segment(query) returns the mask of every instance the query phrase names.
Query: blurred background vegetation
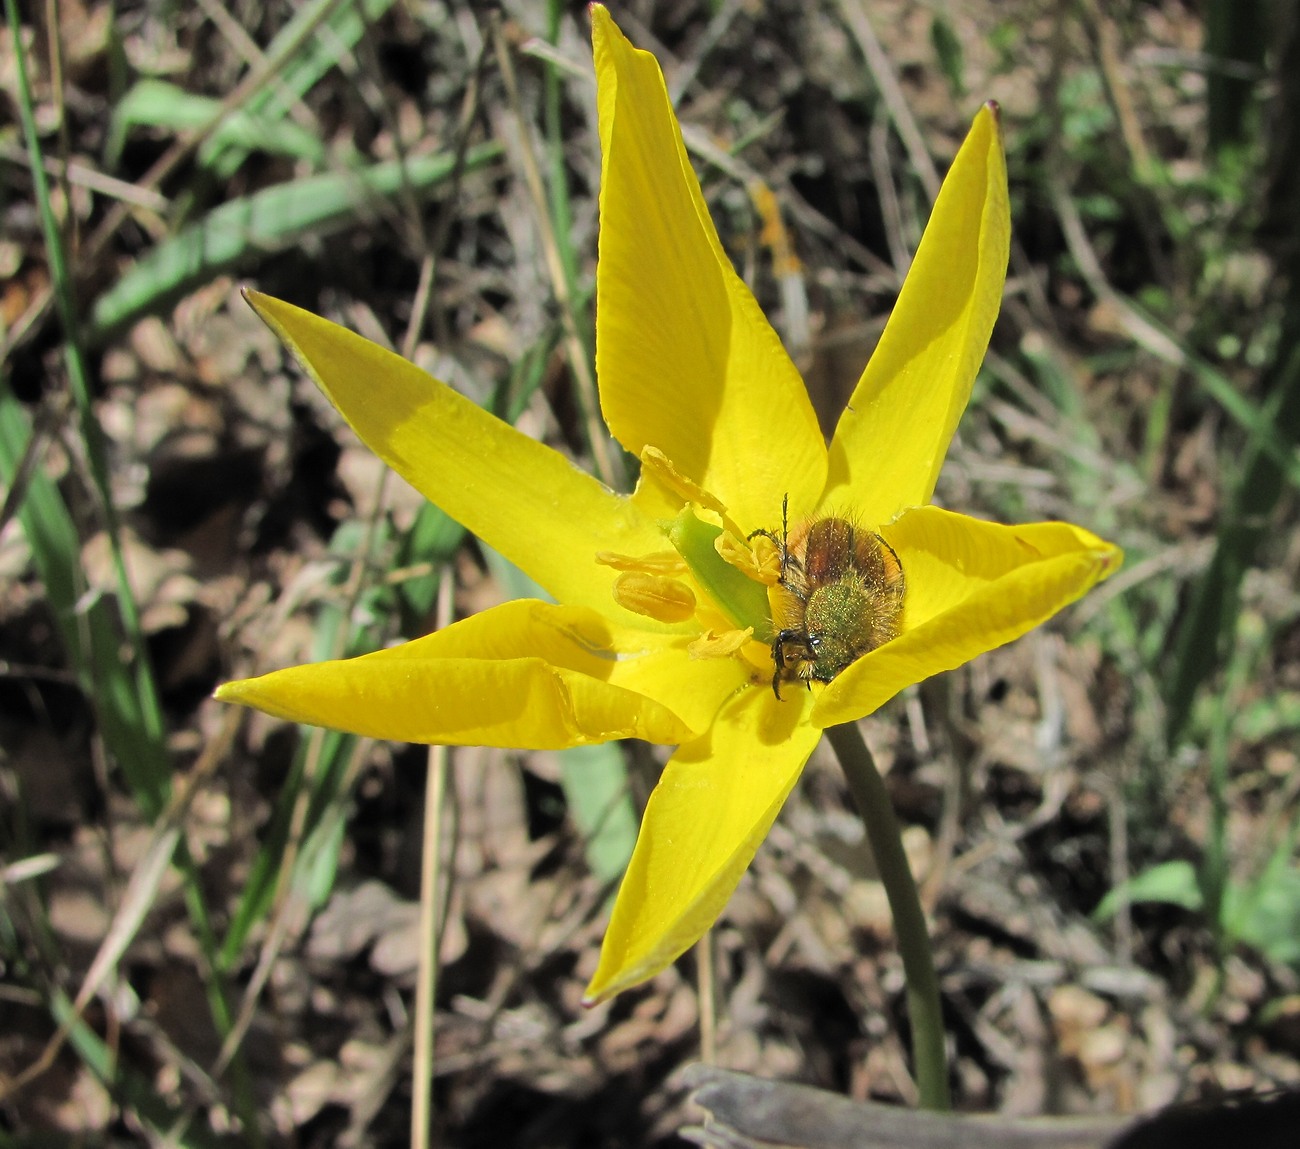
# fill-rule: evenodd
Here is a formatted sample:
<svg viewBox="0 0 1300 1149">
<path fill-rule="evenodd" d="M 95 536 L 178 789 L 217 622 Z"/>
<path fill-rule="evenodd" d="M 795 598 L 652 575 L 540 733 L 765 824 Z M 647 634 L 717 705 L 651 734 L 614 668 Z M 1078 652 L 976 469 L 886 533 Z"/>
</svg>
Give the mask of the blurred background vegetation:
<svg viewBox="0 0 1300 1149">
<path fill-rule="evenodd" d="M 632 470 L 601 428 L 590 394 L 598 164 L 586 6 L 507 0 L 497 12 L 456 0 L 149 3 L 8 0 L 0 53 L 0 732 L 0 1146 L 94 1143 L 388 1145 L 408 1140 L 417 971 L 437 954 L 433 1138 L 460 1145 L 674 1144 L 681 1106 L 669 1075 L 699 1049 L 695 959 L 585 1015 L 577 1004 L 662 748 L 616 745 L 558 754 L 458 751 L 447 764 L 416 749 L 291 727 L 209 701 L 219 680 L 368 649 L 531 590 L 522 576 L 381 470 L 240 301 L 240 283 L 271 292 L 388 344 L 616 485 Z M 1300 587 L 1300 34 L 1295 3 L 1159 0 L 630 0 L 611 9 L 631 39 L 659 56 L 723 240 L 803 369 L 820 414 L 833 420 L 879 335 L 943 171 L 980 101 L 1002 104 L 1016 229 L 1007 296 L 989 357 L 937 494 L 942 503 L 1005 521 L 1066 517 L 1122 544 L 1125 570 L 1048 628 L 899 699 L 869 721 L 932 912 L 960 1106 L 1014 1112 L 1136 1111 L 1175 1100 L 1300 1084 Z M 725 1065 L 909 1103 L 901 977 L 879 891 L 833 766 L 817 759 L 714 936 L 717 1052 Z M 441 826 L 437 944 L 420 924 L 422 812 L 431 784 L 447 789 L 429 824 Z"/>
</svg>

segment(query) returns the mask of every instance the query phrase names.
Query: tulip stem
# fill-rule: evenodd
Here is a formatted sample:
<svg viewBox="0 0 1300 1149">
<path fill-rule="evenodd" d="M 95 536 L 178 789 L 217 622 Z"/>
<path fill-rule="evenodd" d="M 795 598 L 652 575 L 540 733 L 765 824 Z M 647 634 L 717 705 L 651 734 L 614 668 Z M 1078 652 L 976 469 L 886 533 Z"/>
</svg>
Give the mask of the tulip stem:
<svg viewBox="0 0 1300 1149">
<path fill-rule="evenodd" d="M 826 728 L 825 732 L 839 760 L 860 813 L 892 913 L 897 940 L 904 967 L 916 1079 L 922 1108 L 945 1111 L 950 1109 L 944 1027 L 938 986 L 924 914 L 888 792 L 856 722 Z"/>
</svg>

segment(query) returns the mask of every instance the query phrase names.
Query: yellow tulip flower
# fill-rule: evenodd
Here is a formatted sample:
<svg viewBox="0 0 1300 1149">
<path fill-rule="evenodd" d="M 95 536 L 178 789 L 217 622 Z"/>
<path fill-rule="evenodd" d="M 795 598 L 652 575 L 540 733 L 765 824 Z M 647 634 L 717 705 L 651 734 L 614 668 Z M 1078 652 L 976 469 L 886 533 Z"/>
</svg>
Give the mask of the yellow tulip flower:
<svg viewBox="0 0 1300 1149">
<path fill-rule="evenodd" d="M 635 493 L 620 495 L 403 359 L 321 318 L 266 296 L 248 297 L 369 447 L 434 503 L 534 578 L 557 602 L 513 601 L 397 647 L 354 658 L 285 669 L 220 687 L 218 697 L 297 721 L 398 741 L 551 749 L 631 737 L 678 746 L 651 797 L 587 995 L 597 1001 L 655 975 L 691 946 L 720 914 L 827 726 L 860 720 L 904 688 L 1024 634 L 1118 569 L 1120 551 L 1087 531 L 1059 521 L 1005 527 L 927 505 L 989 340 L 1003 290 L 1010 230 L 1005 167 L 996 109 L 982 108 L 949 171 L 894 311 L 827 447 L 798 371 L 722 248 L 687 155 L 657 61 L 629 44 L 603 7 L 592 5 L 602 167 L 595 357 L 603 414 L 615 439 L 643 464 Z M 833 673 L 811 674 L 815 636 L 791 634 L 784 614 L 807 525 L 831 516 L 895 556 L 898 603 L 880 644 Z M 792 646 L 796 671 L 774 678 Z M 792 527 L 788 543 L 781 517 L 787 499 Z"/>
</svg>

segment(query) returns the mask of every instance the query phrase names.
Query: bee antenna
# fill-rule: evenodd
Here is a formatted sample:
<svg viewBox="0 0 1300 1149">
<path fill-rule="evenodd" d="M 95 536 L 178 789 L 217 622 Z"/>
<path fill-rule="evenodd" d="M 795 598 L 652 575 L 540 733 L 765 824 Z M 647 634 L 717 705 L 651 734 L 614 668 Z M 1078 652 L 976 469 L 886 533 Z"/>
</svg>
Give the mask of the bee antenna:
<svg viewBox="0 0 1300 1149">
<path fill-rule="evenodd" d="M 781 579 L 784 583 L 793 560 L 788 547 L 788 501 L 789 497 L 788 492 L 783 495 L 782 512 L 781 566 Z"/>
</svg>

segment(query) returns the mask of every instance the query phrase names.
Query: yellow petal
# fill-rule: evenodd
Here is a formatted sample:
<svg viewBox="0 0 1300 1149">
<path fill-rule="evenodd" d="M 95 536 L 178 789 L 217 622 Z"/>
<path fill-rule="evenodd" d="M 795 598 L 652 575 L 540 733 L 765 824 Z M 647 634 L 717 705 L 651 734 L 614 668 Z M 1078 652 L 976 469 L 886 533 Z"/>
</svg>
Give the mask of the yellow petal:
<svg viewBox="0 0 1300 1149">
<path fill-rule="evenodd" d="M 745 675 L 744 667 L 694 662 L 684 648 L 688 640 L 615 626 L 592 610 L 521 600 L 488 610 L 429 636 L 361 657 L 299 666 L 220 686 L 218 699 L 248 705 L 285 719 L 391 740 L 425 743 L 470 744 L 551 749 L 629 737 L 670 744 L 688 740 L 707 727 L 721 701 Z"/>
<path fill-rule="evenodd" d="M 751 681 L 752 669 L 737 650 L 732 657 L 720 657 L 702 661 L 692 655 L 697 637 L 664 636 L 661 646 L 653 647 L 646 643 L 644 633 L 628 629 L 625 649 L 616 649 L 618 660 L 607 676 L 610 683 L 646 696 L 667 706 L 690 728 L 692 738 L 708 729 L 724 700 Z M 659 739 L 668 743 L 685 741 L 681 739 Z"/>
<path fill-rule="evenodd" d="M 802 381 L 772 328 L 724 253 L 685 150 L 657 61 L 629 44 L 602 6 L 592 6 L 602 160 L 599 261 L 597 272 L 597 367 L 603 412 L 615 437 L 636 457 L 647 444 L 662 450 L 683 473 L 718 497 L 747 529 L 772 520 L 787 492 L 793 506 L 808 510 L 824 484 L 825 446 Z"/>
<path fill-rule="evenodd" d="M 909 511 L 880 531 L 898 554 L 908 581 L 901 636 L 856 661 L 824 689 L 813 710 L 812 720 L 822 727 L 853 720 L 870 713 L 905 687 L 960 664 L 1026 633 L 1118 569 L 1123 557 L 1119 549 L 1087 531 L 1066 523 L 1050 522 L 1018 526 L 992 524 L 930 506 Z"/>
<path fill-rule="evenodd" d="M 586 990 L 586 1001 L 598 1001 L 655 975 L 699 939 L 721 912 L 783 804 L 821 734 L 805 721 L 812 697 L 805 691 L 792 691 L 786 703 L 778 703 L 769 689 L 740 690 L 723 708 L 707 735 L 680 748 L 670 761 L 650 798 L 632 859 L 620 889 L 596 972 Z"/>
<path fill-rule="evenodd" d="M 595 561 L 599 549 L 631 554 L 661 550 L 665 540 L 656 524 L 627 499 L 614 494 L 556 452 L 526 436 L 397 355 L 311 313 L 268 296 L 248 292 L 249 302 L 287 345 L 366 444 L 431 501 L 518 566 L 557 599 L 590 607 L 626 623 L 633 619 L 614 604 L 610 590 L 617 573 Z"/>
<path fill-rule="evenodd" d="M 839 422 L 831 445 L 828 487 L 822 506 L 852 506 L 868 526 L 888 522 L 901 508 L 928 503 L 952 436 L 965 408 L 1000 306 L 1008 259 L 1010 227 L 1005 164 L 996 111 L 987 106 L 980 111 L 943 184 L 915 258 L 885 330 Z"/>
</svg>

